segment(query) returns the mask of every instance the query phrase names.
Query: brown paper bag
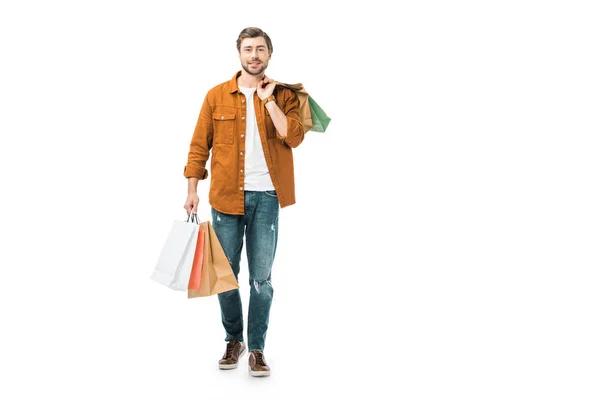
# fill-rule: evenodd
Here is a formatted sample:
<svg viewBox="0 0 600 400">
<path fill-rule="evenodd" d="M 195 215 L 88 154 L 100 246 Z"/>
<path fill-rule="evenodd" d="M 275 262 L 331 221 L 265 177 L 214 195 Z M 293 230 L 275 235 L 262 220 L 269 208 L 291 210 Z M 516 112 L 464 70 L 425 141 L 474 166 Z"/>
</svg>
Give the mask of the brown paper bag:
<svg viewBox="0 0 600 400">
<path fill-rule="evenodd" d="M 309 95 L 303 87 L 302 83 L 291 84 L 276 82 L 277 85 L 288 88 L 294 91 L 298 97 L 300 102 L 299 112 L 300 116 L 301 123 L 303 124 L 305 134 L 313 128 L 313 122 L 310 109 L 310 105 L 308 99 Z"/>
<path fill-rule="evenodd" d="M 188 298 L 202 297 L 209 296 L 239 288 L 239 286 L 228 260 L 219 242 L 216 234 L 209 220 L 199 225 L 204 235 L 204 247 L 202 255 L 202 263 L 200 281 L 200 285 L 198 290 L 188 289 Z"/>
</svg>

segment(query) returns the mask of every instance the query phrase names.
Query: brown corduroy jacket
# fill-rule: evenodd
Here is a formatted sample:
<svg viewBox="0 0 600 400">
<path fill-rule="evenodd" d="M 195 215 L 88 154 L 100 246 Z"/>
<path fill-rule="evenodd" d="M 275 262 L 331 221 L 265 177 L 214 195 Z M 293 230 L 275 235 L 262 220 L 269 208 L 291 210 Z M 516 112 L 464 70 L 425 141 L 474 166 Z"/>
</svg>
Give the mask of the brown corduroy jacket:
<svg viewBox="0 0 600 400">
<path fill-rule="evenodd" d="M 208 178 L 206 164 L 212 149 L 212 157 L 210 167 L 212 176 L 210 181 L 209 198 L 210 205 L 221 213 L 244 215 L 244 171 L 246 116 L 246 96 L 238 89 L 237 80 L 242 71 L 238 71 L 231 80 L 212 88 L 205 97 L 191 141 L 187 164 L 184 169 L 185 178 L 195 177 L 201 180 Z M 276 130 L 267 110 L 261 103 L 260 98 L 254 92 L 254 107 L 262 146 L 270 176 L 277 194 L 281 208 L 294 204 L 295 198 L 294 171 L 292 149 L 300 145 L 304 138 L 304 131 L 299 114 L 299 100 L 295 93 L 287 88 L 276 86 L 274 93 L 276 103 L 286 116 L 288 133 L 286 137 L 281 136 Z"/>
</svg>

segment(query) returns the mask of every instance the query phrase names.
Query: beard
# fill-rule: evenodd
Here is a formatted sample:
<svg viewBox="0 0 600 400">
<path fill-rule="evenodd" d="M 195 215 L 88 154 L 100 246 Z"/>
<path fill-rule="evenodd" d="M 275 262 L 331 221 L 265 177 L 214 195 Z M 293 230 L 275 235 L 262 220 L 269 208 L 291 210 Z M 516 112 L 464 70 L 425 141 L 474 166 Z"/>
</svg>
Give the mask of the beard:
<svg viewBox="0 0 600 400">
<path fill-rule="evenodd" d="M 261 63 L 261 68 L 260 68 L 254 72 L 247 67 L 245 63 L 242 63 L 242 68 L 249 74 L 255 76 L 261 75 L 266 69 L 267 67 L 268 66 L 263 63 Z"/>
</svg>

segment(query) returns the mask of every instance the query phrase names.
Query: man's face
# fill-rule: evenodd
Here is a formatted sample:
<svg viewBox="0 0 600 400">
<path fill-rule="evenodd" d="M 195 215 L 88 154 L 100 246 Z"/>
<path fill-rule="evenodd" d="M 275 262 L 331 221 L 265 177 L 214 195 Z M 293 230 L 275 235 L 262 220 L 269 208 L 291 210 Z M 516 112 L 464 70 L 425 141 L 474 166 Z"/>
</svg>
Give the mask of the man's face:
<svg viewBox="0 0 600 400">
<path fill-rule="evenodd" d="M 263 73 L 267 67 L 271 56 L 269 52 L 265 38 L 261 37 L 255 38 L 247 38 L 242 40 L 240 48 L 240 59 L 242 68 L 250 75 L 259 75 Z"/>
</svg>

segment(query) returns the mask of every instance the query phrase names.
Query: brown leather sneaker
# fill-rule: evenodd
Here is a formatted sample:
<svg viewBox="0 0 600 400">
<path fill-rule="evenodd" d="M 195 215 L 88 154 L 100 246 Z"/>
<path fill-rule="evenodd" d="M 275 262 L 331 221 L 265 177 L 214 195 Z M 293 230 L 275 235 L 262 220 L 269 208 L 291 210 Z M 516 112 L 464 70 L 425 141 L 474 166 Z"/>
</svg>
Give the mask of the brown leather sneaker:
<svg viewBox="0 0 600 400">
<path fill-rule="evenodd" d="M 259 350 L 252 350 L 249 355 L 249 371 L 251 376 L 257 377 L 270 376 L 270 369 L 266 362 L 264 358 L 264 354 Z"/>
<path fill-rule="evenodd" d="M 246 347 L 244 343 L 236 340 L 232 340 L 227 343 L 226 351 L 221 360 L 219 360 L 219 369 L 228 370 L 237 368 L 239 359 L 242 355 L 246 349 Z"/>
</svg>

